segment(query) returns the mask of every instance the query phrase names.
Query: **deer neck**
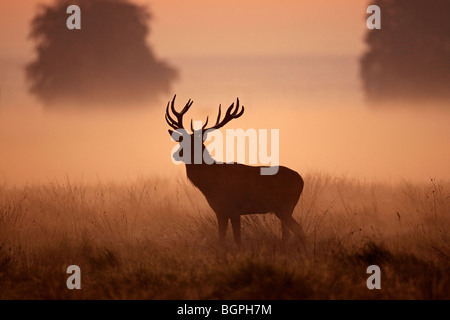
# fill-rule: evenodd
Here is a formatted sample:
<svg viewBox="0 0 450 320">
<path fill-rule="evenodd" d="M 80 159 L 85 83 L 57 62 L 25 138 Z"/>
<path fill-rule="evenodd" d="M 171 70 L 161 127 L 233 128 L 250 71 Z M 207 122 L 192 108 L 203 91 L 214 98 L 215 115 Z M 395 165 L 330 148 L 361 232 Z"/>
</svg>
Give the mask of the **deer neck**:
<svg viewBox="0 0 450 320">
<path fill-rule="evenodd" d="M 209 170 L 217 165 L 214 158 L 211 155 L 207 149 L 204 149 L 203 155 L 201 163 L 185 163 L 186 168 L 186 172 L 188 177 L 197 187 L 201 189 L 202 182 L 207 181 L 207 176 L 209 176 Z"/>
</svg>

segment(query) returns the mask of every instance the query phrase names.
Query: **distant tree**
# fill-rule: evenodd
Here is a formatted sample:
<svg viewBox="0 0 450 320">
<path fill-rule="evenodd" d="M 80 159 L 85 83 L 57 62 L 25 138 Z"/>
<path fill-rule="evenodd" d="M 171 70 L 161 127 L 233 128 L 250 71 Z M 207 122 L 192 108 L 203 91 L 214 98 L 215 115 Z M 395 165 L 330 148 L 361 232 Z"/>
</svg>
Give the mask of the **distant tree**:
<svg viewBox="0 0 450 320">
<path fill-rule="evenodd" d="M 381 30 L 368 30 L 366 37 L 368 50 L 361 59 L 361 73 L 366 96 L 370 101 L 379 102 L 386 102 L 398 100 L 450 100 L 450 0 L 376 0 L 370 2 L 381 7 Z"/>
<path fill-rule="evenodd" d="M 32 21 L 30 37 L 36 42 L 36 59 L 26 66 L 26 74 L 30 84 L 30 90 L 47 105 L 58 106 L 65 102 L 73 103 L 80 107 L 96 105 L 108 106 L 155 100 L 160 94 L 169 92 L 172 81 L 177 78 L 177 71 L 164 62 L 158 60 L 146 41 L 149 31 L 148 23 L 151 17 L 146 8 L 131 3 L 127 0 L 56 0 L 52 5 L 41 5 L 39 11 Z M 65 24 L 70 15 L 65 12 L 70 5 L 78 5 L 81 10 L 81 30 L 69 30 Z"/>
</svg>

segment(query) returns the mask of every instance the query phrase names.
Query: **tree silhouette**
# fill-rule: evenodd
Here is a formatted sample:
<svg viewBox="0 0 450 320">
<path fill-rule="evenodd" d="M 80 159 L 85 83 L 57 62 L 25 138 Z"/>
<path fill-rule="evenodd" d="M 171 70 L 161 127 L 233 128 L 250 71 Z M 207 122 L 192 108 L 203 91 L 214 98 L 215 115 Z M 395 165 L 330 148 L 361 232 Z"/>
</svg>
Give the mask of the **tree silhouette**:
<svg viewBox="0 0 450 320">
<path fill-rule="evenodd" d="M 366 95 L 370 102 L 386 102 L 400 100 L 450 100 L 450 20 L 448 16 L 450 9 L 450 0 L 376 0 L 371 3 L 377 5 L 381 8 L 381 29 L 368 30 L 366 37 L 368 50 L 361 59 L 361 74 Z"/>
<path fill-rule="evenodd" d="M 177 71 L 164 62 L 158 60 L 145 40 L 150 30 L 147 23 L 152 18 L 146 8 L 131 3 L 127 0 L 56 0 L 52 5 L 40 5 L 39 11 L 32 20 L 30 37 L 36 42 L 36 59 L 26 66 L 26 74 L 30 84 L 30 91 L 48 106 L 60 106 L 62 102 L 85 106 L 100 105 L 107 106 L 155 100 L 160 94 L 169 92 L 172 81 L 177 78 Z M 66 13 L 67 7 L 74 4 L 81 8 L 81 30 L 69 30 L 66 26 L 66 20 L 70 15 Z"/>
</svg>

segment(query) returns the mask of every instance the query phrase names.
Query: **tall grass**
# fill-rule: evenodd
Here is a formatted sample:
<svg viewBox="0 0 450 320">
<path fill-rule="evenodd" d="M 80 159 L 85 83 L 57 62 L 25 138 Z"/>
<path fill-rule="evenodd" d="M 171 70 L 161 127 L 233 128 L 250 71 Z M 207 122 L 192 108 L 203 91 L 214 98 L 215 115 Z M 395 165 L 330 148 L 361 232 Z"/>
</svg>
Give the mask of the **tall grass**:
<svg viewBox="0 0 450 320">
<path fill-rule="evenodd" d="M 308 241 L 305 246 L 293 240 L 282 245 L 280 223 L 273 214 L 242 217 L 243 245 L 241 249 L 235 248 L 230 235 L 225 249 L 217 244 L 217 230 L 215 216 L 201 193 L 183 178 L 173 181 L 156 177 L 122 185 L 98 182 L 95 186 L 67 181 L 18 188 L 0 186 L 0 299 L 295 299 L 450 299 L 450 184 L 433 180 L 425 185 L 407 183 L 376 184 L 316 174 L 305 176 L 305 190 L 293 215 L 304 227 Z M 372 264 L 380 265 L 382 275 L 382 290 L 369 290 L 366 286 L 366 268 Z M 69 290 L 66 286 L 66 267 L 73 264 L 81 266 L 82 290 Z"/>
</svg>

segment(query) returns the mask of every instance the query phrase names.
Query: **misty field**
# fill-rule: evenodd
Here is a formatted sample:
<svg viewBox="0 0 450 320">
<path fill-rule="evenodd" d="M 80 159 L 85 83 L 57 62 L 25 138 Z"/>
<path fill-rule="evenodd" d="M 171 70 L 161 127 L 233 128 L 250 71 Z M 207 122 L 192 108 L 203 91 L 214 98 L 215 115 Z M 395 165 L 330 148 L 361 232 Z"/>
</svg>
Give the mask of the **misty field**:
<svg viewBox="0 0 450 320">
<path fill-rule="evenodd" d="M 316 174 L 305 175 L 305 189 L 293 216 L 303 225 L 308 241 L 304 246 L 294 239 L 282 245 L 280 222 L 271 214 L 242 217 L 243 246 L 239 249 L 234 246 L 229 227 L 226 249 L 218 245 L 215 215 L 200 192 L 183 177 L 175 181 L 157 177 L 124 184 L 105 183 L 87 184 L 68 179 L 64 182 L 22 187 L 0 186 L 0 299 L 450 299 L 450 183 L 431 180 L 423 185 L 406 182 L 380 184 Z M 81 290 L 69 290 L 66 286 L 68 265 L 78 265 L 81 269 Z M 381 267 L 381 290 L 368 290 L 366 268 L 374 264 Z"/>
</svg>

